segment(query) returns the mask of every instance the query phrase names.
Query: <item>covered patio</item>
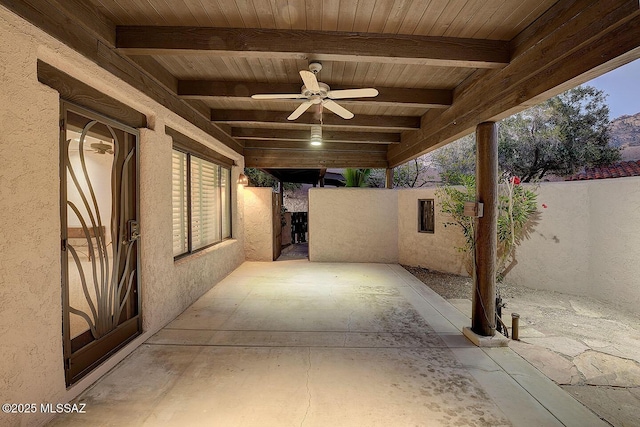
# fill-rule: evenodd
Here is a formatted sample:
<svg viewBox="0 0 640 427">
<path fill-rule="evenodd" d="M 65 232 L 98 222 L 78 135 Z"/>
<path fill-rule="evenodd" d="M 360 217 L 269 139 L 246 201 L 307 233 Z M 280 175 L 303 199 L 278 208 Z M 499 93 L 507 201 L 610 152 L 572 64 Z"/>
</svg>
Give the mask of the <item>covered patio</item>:
<svg viewBox="0 0 640 427">
<path fill-rule="evenodd" d="M 640 57 L 640 5 L 637 0 L 561 0 L 493 2 L 478 0 L 345 1 L 47 0 L 0 0 L 0 126 L 2 130 L 0 250 L 0 399 L 16 408 L 0 415 L 1 425 L 39 426 L 52 420 L 51 407 L 81 398 L 89 413 L 55 419 L 55 425 L 219 424 L 224 425 L 386 425 L 427 424 L 597 425 L 598 419 L 508 349 L 476 348 L 461 335 L 464 327 L 491 341 L 494 333 L 498 121 Z M 473 216 L 483 209 L 478 225 L 473 321 L 461 314 L 397 265 L 449 258 L 453 247 L 443 231 L 420 233 L 416 227 L 417 201 L 392 189 L 394 168 L 473 132 L 477 132 L 477 203 L 470 205 Z M 310 261 L 250 263 L 252 236 L 266 237 L 269 258 L 280 248 L 282 199 L 271 193 L 249 202 L 245 166 L 281 173 L 304 170 L 324 180 L 327 168 L 385 168 L 387 188 L 377 192 L 318 189 L 314 210 L 333 213 L 310 218 Z M 562 257 L 532 264 L 532 271 L 567 269 Z M 354 218 L 355 228 L 334 213 L 366 213 L 367 221 Z M 561 244 L 580 234 L 570 227 Z M 39 410 L 24 412 L 27 401 Z M 347 232 L 362 231 L 349 242 Z"/>
<path fill-rule="evenodd" d="M 460 331 L 470 320 L 398 264 L 316 263 L 301 260 L 273 263 L 245 262 L 78 398 L 75 402 L 86 403 L 87 413 L 59 416 L 50 425 L 259 425 L 344 426 L 447 425 L 594 426 L 606 424 L 508 348 L 478 348 L 467 341 Z"/>
</svg>

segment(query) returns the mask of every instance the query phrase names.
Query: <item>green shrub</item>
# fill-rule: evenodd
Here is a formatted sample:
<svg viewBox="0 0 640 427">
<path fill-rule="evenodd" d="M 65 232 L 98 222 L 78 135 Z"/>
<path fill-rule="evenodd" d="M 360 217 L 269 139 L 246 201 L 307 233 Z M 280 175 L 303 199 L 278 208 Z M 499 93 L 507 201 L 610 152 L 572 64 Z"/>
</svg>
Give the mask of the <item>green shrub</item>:
<svg viewBox="0 0 640 427">
<path fill-rule="evenodd" d="M 516 248 L 520 245 L 523 239 L 527 238 L 539 220 L 539 213 L 537 209 L 537 195 L 533 187 L 525 187 L 521 185 L 519 178 L 513 177 L 505 180 L 499 187 L 498 204 L 497 250 L 496 279 L 501 282 L 507 273 L 517 264 L 515 253 Z M 440 203 L 441 212 L 451 215 L 452 221 L 444 223 L 445 227 L 450 226 L 460 227 L 465 237 L 465 243 L 463 247 L 455 248 L 468 255 L 466 266 L 467 271 L 471 276 L 473 272 L 473 250 L 475 238 L 474 229 L 476 219 L 464 215 L 464 203 L 475 201 L 476 193 L 475 177 L 471 176 L 461 176 L 462 187 L 456 187 L 447 185 L 439 188 L 436 193 Z"/>
</svg>

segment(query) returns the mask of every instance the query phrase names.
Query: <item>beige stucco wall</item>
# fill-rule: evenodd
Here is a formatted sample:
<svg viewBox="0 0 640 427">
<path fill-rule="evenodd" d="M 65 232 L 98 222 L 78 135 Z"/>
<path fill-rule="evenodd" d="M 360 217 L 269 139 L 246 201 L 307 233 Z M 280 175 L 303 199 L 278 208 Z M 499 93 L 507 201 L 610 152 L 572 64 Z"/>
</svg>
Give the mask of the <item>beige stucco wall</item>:
<svg viewBox="0 0 640 427">
<path fill-rule="evenodd" d="M 234 210 L 233 239 L 174 262 L 172 254 L 171 217 L 171 139 L 164 135 L 164 125 L 169 126 L 235 160 L 239 165 L 233 168 L 231 182 L 235 183 L 244 163 L 242 157 L 68 48 L 0 7 L 0 164 L 0 260 L 0 402 L 31 403 L 65 403 L 89 385 L 143 341 L 176 316 L 223 277 L 244 261 L 243 199 L 240 186 L 232 185 Z M 36 65 L 39 58 L 79 80 L 147 115 L 150 128 L 141 130 L 140 166 L 141 286 L 144 335 L 127 346 L 85 379 L 69 389 L 65 388 L 62 350 L 61 303 L 59 153 L 59 96 L 55 91 L 37 82 Z M 41 425 L 48 415 L 0 415 L 0 425 Z"/>
<path fill-rule="evenodd" d="M 309 256 L 311 261 L 324 262 L 369 262 L 392 263 L 398 262 L 398 192 L 393 190 L 356 188 L 312 188 L 309 192 Z"/>
<path fill-rule="evenodd" d="M 537 186 L 539 218 L 534 230 L 516 251 L 517 264 L 506 277 L 507 282 L 517 285 L 597 298 L 636 311 L 640 300 L 640 177 L 576 182 L 543 183 Z M 463 246 L 464 238 L 458 227 L 443 227 L 450 220 L 440 212 L 434 189 L 403 189 L 395 190 L 357 189 L 318 189 L 310 190 L 309 242 L 310 260 L 315 261 L 373 262 L 395 262 L 458 274 L 467 275 L 464 265 L 465 255 L 454 248 Z M 422 199 L 436 198 L 435 234 L 417 233 L 417 202 Z"/>
<path fill-rule="evenodd" d="M 404 189 L 398 190 L 398 259 L 401 264 L 413 266 L 418 266 L 434 270 L 456 274 L 467 275 L 464 265 L 464 256 L 455 248 L 464 246 L 464 238 L 459 229 L 451 226 L 445 227 L 444 223 L 452 221 L 450 217 L 442 213 L 435 194 L 435 188 L 427 188 L 423 189 Z M 418 199 L 436 199 L 435 214 L 435 233 L 418 233 Z"/>
<path fill-rule="evenodd" d="M 59 109 L 57 92 L 38 84 L 36 77 L 36 47 L 27 36 L 12 31 L 0 10 L 0 237 L 0 352 L 0 403 L 57 402 L 64 392 L 64 376 L 62 368 L 60 266 L 60 232 L 58 142 Z M 37 422 L 37 416 L 0 414 L 0 425 L 20 425 L 30 421 Z"/>
<path fill-rule="evenodd" d="M 173 319 L 216 283 L 244 261 L 244 251 L 242 243 L 242 224 L 240 216 L 235 215 L 232 227 L 234 238 L 174 262 L 172 250 L 172 215 L 171 192 L 171 163 L 172 139 L 163 133 L 149 130 L 141 130 L 140 164 L 141 168 L 141 222 L 143 229 L 141 234 L 142 270 L 143 324 L 145 330 L 157 330 Z M 243 186 L 232 185 L 232 202 L 236 213 L 243 211 L 243 204 L 234 203 L 238 200 L 237 189 Z M 231 182 L 237 181 L 240 168 L 233 167 Z"/>
<path fill-rule="evenodd" d="M 613 303 L 634 311 L 640 302 L 640 238 L 640 177 L 591 181 L 544 183 L 537 185 L 539 218 L 534 230 L 516 251 L 517 264 L 506 277 L 506 282 L 531 288 L 553 290 L 565 293 L 592 297 Z M 431 198 L 436 194 L 433 189 L 399 190 L 399 240 L 399 263 L 465 275 L 464 255 L 453 248 L 464 243 L 460 229 L 442 226 L 448 219 L 436 208 L 436 231 L 433 235 L 417 233 L 417 199 Z"/>
<path fill-rule="evenodd" d="M 589 207 L 590 202 L 588 187 L 598 183 L 591 182 L 575 182 L 543 183 L 536 188 L 538 195 L 538 209 L 540 213 L 540 219 L 529 239 L 524 241 L 516 251 L 517 264 L 505 278 L 508 282 L 534 288 L 555 290 L 572 294 L 589 295 L 590 289 L 589 265 L 590 259 L 590 235 L 592 231 L 591 217 Z M 546 210 L 541 204 L 547 205 Z"/>
<path fill-rule="evenodd" d="M 589 189 L 591 225 L 590 229 L 591 241 L 590 264 L 591 294 L 603 300 L 610 300 L 614 296 L 625 296 L 619 302 L 617 297 L 612 300 L 618 302 L 637 313 L 640 305 L 640 177 L 600 180 Z"/>
<path fill-rule="evenodd" d="M 640 303 L 640 228 L 640 177 L 624 178 L 578 182 L 542 183 L 538 189 L 539 205 L 546 204 L 546 209 L 541 208 L 541 220 L 530 240 L 524 242 L 517 252 L 518 264 L 507 277 L 508 281 L 531 288 L 550 289 L 568 293 L 589 296 L 613 303 L 635 311 Z"/>
<path fill-rule="evenodd" d="M 245 212 L 244 229 L 245 234 L 244 245 L 246 259 L 252 261 L 273 261 L 273 227 L 272 220 L 273 214 L 272 210 L 273 208 L 272 203 L 273 191 L 271 187 L 246 187 L 244 190 L 244 208 Z"/>
</svg>

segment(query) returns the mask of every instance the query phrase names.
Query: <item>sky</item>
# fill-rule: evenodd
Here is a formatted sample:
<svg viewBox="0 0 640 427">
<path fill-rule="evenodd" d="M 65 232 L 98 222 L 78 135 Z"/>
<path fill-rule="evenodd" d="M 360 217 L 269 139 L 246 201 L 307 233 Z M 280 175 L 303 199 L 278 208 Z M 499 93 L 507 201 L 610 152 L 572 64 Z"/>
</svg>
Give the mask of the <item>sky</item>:
<svg viewBox="0 0 640 427">
<path fill-rule="evenodd" d="M 607 100 L 610 108 L 610 119 L 614 119 L 624 115 L 632 115 L 640 112 L 640 58 L 601 76 L 586 83 L 599 89 L 608 94 Z"/>
</svg>

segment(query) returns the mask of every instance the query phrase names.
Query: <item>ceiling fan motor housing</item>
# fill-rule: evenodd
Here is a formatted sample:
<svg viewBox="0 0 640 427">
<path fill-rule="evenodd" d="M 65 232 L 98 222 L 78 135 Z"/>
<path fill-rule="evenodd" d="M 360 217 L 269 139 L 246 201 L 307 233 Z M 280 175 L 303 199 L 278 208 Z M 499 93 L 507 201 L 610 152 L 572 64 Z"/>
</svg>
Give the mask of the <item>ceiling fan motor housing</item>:
<svg viewBox="0 0 640 427">
<path fill-rule="evenodd" d="M 330 91 L 330 87 L 326 84 L 322 82 L 318 82 L 320 89 L 319 93 L 315 93 L 309 89 L 305 86 L 303 86 L 301 91 L 302 95 L 308 98 L 309 98 L 313 95 L 320 95 L 323 99 L 327 97 L 328 92 Z"/>
</svg>

